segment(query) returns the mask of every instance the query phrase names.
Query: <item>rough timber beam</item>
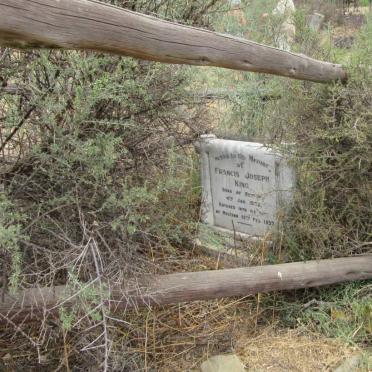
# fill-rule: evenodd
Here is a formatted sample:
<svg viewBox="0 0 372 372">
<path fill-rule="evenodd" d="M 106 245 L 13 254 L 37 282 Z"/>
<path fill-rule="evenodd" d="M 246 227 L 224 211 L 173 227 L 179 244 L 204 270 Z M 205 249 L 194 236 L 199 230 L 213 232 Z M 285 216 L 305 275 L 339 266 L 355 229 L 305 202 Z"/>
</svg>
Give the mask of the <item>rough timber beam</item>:
<svg viewBox="0 0 372 372">
<path fill-rule="evenodd" d="M 284 51 L 247 40 L 165 21 L 95 1 L 79 0 L 0 0 L 0 45 L 25 48 L 61 48 L 100 51 L 166 63 L 222 67 L 232 69 L 272 74 L 297 79 L 325 83 L 338 80 L 344 81 L 347 77 L 342 66 L 313 59 L 306 56 Z"/>
<path fill-rule="evenodd" d="M 140 307 L 182 303 L 199 300 L 206 300 L 253 295 L 262 292 L 298 289 L 328 285 L 349 281 L 372 279 L 372 255 L 362 256 L 264 266 L 208 271 L 179 273 L 147 278 L 143 278 L 134 284 L 124 286 L 117 283 L 106 283 L 104 302 L 109 310 L 113 312 Z M 7 323 L 13 325 L 20 321 L 26 321 L 41 319 L 51 313 L 57 313 L 61 306 L 70 306 L 84 300 L 79 294 L 84 292 L 84 287 L 78 291 L 73 292 L 64 286 L 49 288 L 38 288 L 26 290 L 13 295 L 5 293 L 2 300 L 0 297 L 0 324 Z M 95 286 L 99 297 L 99 286 Z M 94 283 L 86 286 L 93 286 L 98 283 Z"/>
</svg>

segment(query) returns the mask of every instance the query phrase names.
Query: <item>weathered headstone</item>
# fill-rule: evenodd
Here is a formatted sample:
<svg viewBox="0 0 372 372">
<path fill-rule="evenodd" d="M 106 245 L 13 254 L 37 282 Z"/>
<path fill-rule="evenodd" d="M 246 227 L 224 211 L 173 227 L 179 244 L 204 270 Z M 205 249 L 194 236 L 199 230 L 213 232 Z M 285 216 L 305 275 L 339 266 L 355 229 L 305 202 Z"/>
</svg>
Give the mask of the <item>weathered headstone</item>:
<svg viewBox="0 0 372 372">
<path fill-rule="evenodd" d="M 315 12 L 307 17 L 307 20 L 309 27 L 312 31 L 316 32 L 320 30 L 323 24 L 325 16 L 323 14 L 317 13 Z"/>
<path fill-rule="evenodd" d="M 293 18 L 293 15 L 296 9 L 293 0 L 279 0 L 275 8 L 272 13 L 274 17 L 278 18 L 281 23 L 276 36 L 276 42 L 278 47 L 283 50 L 287 51 L 291 51 L 291 45 L 294 41 L 296 30 Z"/>
<path fill-rule="evenodd" d="M 241 3 L 241 0 L 230 0 L 230 6 L 233 8 L 240 7 Z"/>
<path fill-rule="evenodd" d="M 212 135 L 206 135 L 201 138 L 198 144 L 201 160 L 201 174 L 203 193 L 203 202 L 202 206 L 203 220 L 208 225 L 227 231 L 257 237 L 264 237 L 277 226 L 277 216 L 281 209 L 285 209 L 291 198 L 295 184 L 295 178 L 293 170 L 281 155 L 259 143 L 237 141 L 218 139 Z"/>
</svg>

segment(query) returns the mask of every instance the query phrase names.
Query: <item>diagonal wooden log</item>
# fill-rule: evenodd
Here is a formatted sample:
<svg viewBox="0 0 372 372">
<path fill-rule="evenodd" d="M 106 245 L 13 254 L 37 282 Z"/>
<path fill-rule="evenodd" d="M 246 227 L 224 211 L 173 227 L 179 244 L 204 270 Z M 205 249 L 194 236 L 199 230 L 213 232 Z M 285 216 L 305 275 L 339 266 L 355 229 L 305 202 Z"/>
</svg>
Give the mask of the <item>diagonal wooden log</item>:
<svg viewBox="0 0 372 372">
<path fill-rule="evenodd" d="M 211 271 L 178 273 L 144 279 L 136 284 L 132 284 L 130 288 L 115 284 L 108 286 L 105 303 L 112 312 L 146 306 L 162 305 L 201 300 L 208 300 L 229 297 L 235 297 L 252 295 L 261 292 L 268 292 L 282 290 L 289 290 L 329 285 L 347 281 L 372 279 L 372 255 L 364 256 L 282 264 L 257 267 L 249 267 Z M 70 306 L 84 300 L 80 295 L 85 292 L 85 287 L 73 294 L 64 286 L 49 288 L 39 288 L 23 291 L 13 296 L 6 294 L 0 302 L 0 323 L 9 322 L 16 323 L 21 320 L 27 321 L 40 318 L 51 313 L 57 313 L 62 306 Z"/>
<path fill-rule="evenodd" d="M 303 55 L 288 52 L 239 38 L 173 23 L 98 2 L 86 0 L 0 0 L 0 45 L 27 48 L 44 47 L 103 51 L 143 59 L 167 63 L 222 67 L 232 69 L 273 74 L 292 78 L 317 82 L 328 82 L 347 79 L 346 73 L 340 65 L 316 60 Z"/>
</svg>

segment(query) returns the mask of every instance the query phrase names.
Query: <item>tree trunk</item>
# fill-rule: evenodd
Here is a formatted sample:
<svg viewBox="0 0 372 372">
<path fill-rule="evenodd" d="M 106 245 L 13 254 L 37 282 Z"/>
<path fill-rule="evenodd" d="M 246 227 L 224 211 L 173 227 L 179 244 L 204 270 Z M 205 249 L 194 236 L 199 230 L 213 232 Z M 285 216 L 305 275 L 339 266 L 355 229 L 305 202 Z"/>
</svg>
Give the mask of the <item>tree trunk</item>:
<svg viewBox="0 0 372 372">
<path fill-rule="evenodd" d="M 317 82 L 328 82 L 346 79 L 346 73 L 340 65 L 315 60 L 306 56 L 284 51 L 239 38 L 220 34 L 201 29 L 168 22 L 148 16 L 94 1 L 80 0 L 0 0 L 0 45 L 27 48 L 45 47 L 103 51 L 143 59 L 168 63 L 223 67 L 232 69 L 266 73 Z"/>
<path fill-rule="evenodd" d="M 265 266 L 209 271 L 178 273 L 143 279 L 140 283 L 125 287 L 117 284 L 108 285 L 108 293 L 110 294 L 105 302 L 112 312 L 144 306 L 162 305 L 201 300 L 208 300 L 229 297 L 236 297 L 252 295 L 261 292 L 268 292 L 282 290 L 290 290 L 328 285 L 348 281 L 368 279 L 372 278 L 372 255 L 353 257 Z M 71 294 L 65 286 L 51 288 L 40 288 L 23 291 L 13 296 L 6 293 L 2 302 L 0 299 L 0 323 L 5 323 L 7 318 L 14 322 L 21 320 L 27 321 L 40 318 L 49 313 L 58 313 L 58 309 L 62 306 L 69 306 L 84 299 L 79 295 L 84 292 L 84 289 Z"/>
</svg>

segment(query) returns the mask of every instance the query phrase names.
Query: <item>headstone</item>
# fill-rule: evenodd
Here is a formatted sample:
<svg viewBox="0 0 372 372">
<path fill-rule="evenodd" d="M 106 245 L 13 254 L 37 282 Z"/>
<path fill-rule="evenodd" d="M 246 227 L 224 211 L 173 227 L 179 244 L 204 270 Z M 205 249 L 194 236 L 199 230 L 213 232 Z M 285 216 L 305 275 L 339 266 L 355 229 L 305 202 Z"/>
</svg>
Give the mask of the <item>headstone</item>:
<svg viewBox="0 0 372 372">
<path fill-rule="evenodd" d="M 311 15 L 309 15 L 307 19 L 309 27 L 312 31 L 316 32 L 320 30 L 323 24 L 325 16 L 322 14 L 318 13 L 314 13 Z"/>
<path fill-rule="evenodd" d="M 241 0 L 230 0 L 230 6 L 233 8 L 240 7 L 241 3 Z"/>
<path fill-rule="evenodd" d="M 291 45 L 295 38 L 296 29 L 294 23 L 293 19 L 293 15 L 296 9 L 293 0 L 279 0 L 275 8 L 272 13 L 274 17 L 277 17 L 281 23 L 277 35 L 277 46 L 281 49 L 287 51 L 291 51 Z"/>
<path fill-rule="evenodd" d="M 201 160 L 201 175 L 203 194 L 202 214 L 204 223 L 224 231 L 257 237 L 264 237 L 277 226 L 277 216 L 281 209 L 285 209 L 291 198 L 295 184 L 295 178 L 293 170 L 281 155 L 259 143 L 218 139 L 212 135 L 204 135 L 198 144 Z"/>
</svg>

